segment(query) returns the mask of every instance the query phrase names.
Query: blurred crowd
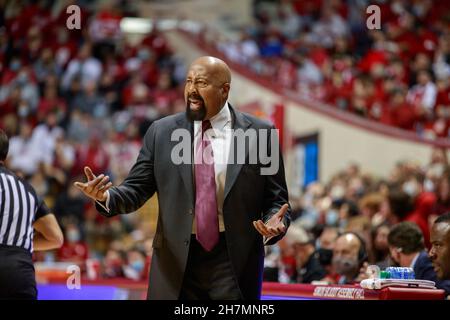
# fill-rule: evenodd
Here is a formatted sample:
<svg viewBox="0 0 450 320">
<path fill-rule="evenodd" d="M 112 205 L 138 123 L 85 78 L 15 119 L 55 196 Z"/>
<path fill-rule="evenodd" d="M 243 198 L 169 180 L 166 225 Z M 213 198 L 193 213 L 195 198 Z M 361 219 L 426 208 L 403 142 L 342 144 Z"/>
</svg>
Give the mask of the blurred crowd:
<svg viewBox="0 0 450 320">
<path fill-rule="evenodd" d="M 450 114 L 450 5 L 448 1 L 426 0 L 395 0 L 389 1 L 345 0 L 254 0 L 254 11 L 255 23 L 244 29 L 239 39 L 214 36 L 210 38 L 211 44 L 217 47 L 229 60 L 246 66 L 259 77 L 266 77 L 277 87 L 294 93 L 300 97 L 321 101 L 331 106 L 389 125 L 412 131 L 429 138 L 449 136 Z M 372 15 L 365 12 L 369 5 L 377 5 L 380 9 L 380 29 L 369 30 L 365 21 Z"/>
<path fill-rule="evenodd" d="M 86 1 L 0 1 L 0 126 L 10 136 L 10 149 L 7 166 L 28 180 L 57 216 L 65 235 L 65 243 L 61 249 L 50 254 L 35 254 L 35 260 L 77 262 L 85 271 L 87 258 L 99 258 L 104 266 L 104 277 L 124 276 L 135 279 L 147 276 L 152 235 L 148 220 L 137 215 L 105 219 L 96 213 L 91 201 L 87 199 L 73 186 L 73 181 L 85 181 L 83 167 L 88 166 L 96 173 L 108 174 L 114 184 L 120 184 L 136 159 L 141 146 L 141 140 L 149 125 L 155 120 L 185 109 L 181 83 L 184 79 L 185 67 L 174 55 L 165 38 L 156 28 L 140 40 L 127 39 L 121 32 L 120 23 L 123 16 L 134 16 L 136 10 L 129 1 L 90 2 Z M 66 26 L 66 6 L 77 3 L 81 10 L 81 29 L 69 30 Z"/>
<path fill-rule="evenodd" d="M 366 268 L 370 265 L 376 265 L 382 270 L 389 266 L 410 267 L 413 263 L 412 259 L 421 253 L 428 264 L 428 271 L 433 273 L 428 252 L 431 248 L 430 232 L 436 219 L 450 213 L 450 169 L 446 150 L 435 149 L 428 164 L 421 166 L 411 161 L 400 161 L 390 172 L 388 176 L 383 178 L 375 177 L 355 164 L 338 173 L 327 183 L 310 183 L 301 197 L 290 199 L 293 210 L 293 221 L 285 237 L 276 245 L 267 249 L 265 268 L 265 280 L 289 283 L 306 283 L 317 282 L 347 284 L 357 283 L 368 276 Z M 445 286 L 448 295 L 450 288 L 450 281 Z M 409 260 L 403 257 L 409 254 Z"/>
</svg>

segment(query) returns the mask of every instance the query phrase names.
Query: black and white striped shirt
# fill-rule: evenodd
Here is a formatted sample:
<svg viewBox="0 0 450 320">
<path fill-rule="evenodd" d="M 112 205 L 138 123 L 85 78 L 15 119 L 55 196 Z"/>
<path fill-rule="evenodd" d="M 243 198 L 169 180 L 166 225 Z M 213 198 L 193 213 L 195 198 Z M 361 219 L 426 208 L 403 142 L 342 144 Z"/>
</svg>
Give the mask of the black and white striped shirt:
<svg viewBox="0 0 450 320">
<path fill-rule="evenodd" d="M 33 238 L 34 234 L 33 223 L 38 219 L 50 213 L 48 208 L 43 201 L 38 197 L 30 184 L 16 176 L 15 174 L 0 164 L 0 245 L 20 247 L 33 253 Z"/>
</svg>

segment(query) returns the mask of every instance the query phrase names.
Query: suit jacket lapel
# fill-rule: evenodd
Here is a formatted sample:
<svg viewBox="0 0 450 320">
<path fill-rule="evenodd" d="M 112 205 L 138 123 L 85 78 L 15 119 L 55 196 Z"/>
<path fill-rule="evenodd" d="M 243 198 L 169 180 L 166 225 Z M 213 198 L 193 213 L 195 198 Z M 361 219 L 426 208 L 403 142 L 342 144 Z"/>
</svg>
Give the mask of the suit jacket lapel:
<svg viewBox="0 0 450 320">
<path fill-rule="evenodd" d="M 235 182 L 237 177 L 239 174 L 243 164 L 241 163 L 235 163 L 236 156 L 234 152 L 233 153 L 230 147 L 230 154 L 228 158 L 227 170 L 224 191 L 224 201 L 226 200 L 227 196 Z M 237 111 L 229 104 L 229 105 L 233 120 L 233 130 L 241 129 L 245 131 L 251 124 L 250 120 L 244 116 L 241 112 Z M 245 155 L 245 159 L 247 159 L 248 153 L 248 148 L 245 149 L 246 154 Z M 234 159 L 230 156 L 234 154 Z M 235 146 L 232 142 L 231 147 Z"/>
<path fill-rule="evenodd" d="M 194 135 L 193 130 L 193 123 L 186 118 L 187 117 L 182 117 L 176 121 L 177 125 L 175 128 L 179 129 L 180 128 L 184 128 L 190 132 L 191 142 L 190 146 L 191 146 L 191 163 L 182 163 L 177 166 L 187 191 L 192 203 L 195 204 L 195 196 L 194 198 L 195 190 L 195 185 L 193 181 L 193 171 L 194 157 L 192 147 Z"/>
</svg>

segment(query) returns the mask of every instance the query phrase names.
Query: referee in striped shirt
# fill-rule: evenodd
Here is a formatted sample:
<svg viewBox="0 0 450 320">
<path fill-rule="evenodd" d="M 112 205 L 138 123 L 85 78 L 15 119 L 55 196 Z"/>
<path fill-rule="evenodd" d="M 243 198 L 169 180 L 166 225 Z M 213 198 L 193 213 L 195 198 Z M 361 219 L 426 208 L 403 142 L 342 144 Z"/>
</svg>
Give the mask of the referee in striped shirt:
<svg viewBox="0 0 450 320">
<path fill-rule="evenodd" d="M 5 167 L 5 162 L 10 144 L 7 136 L 0 128 L 0 299 L 37 299 L 37 293 L 34 267 L 32 260 L 32 250 L 48 250 L 60 247 L 63 242 L 63 235 L 54 215 L 49 210 L 43 201 L 37 197 L 36 193 L 30 185 Z"/>
</svg>

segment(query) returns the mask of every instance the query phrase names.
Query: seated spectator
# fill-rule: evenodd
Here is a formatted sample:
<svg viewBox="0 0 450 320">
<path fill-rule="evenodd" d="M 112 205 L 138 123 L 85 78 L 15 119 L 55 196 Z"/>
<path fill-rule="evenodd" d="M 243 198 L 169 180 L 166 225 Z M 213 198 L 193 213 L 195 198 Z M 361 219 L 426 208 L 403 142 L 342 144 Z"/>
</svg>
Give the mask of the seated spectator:
<svg viewBox="0 0 450 320">
<path fill-rule="evenodd" d="M 326 276 L 326 272 L 320 263 L 318 255 L 315 249 L 314 240 L 303 228 L 293 225 L 288 230 L 286 237 L 287 244 L 294 248 L 294 254 L 296 262 L 296 278 L 292 282 L 305 283 L 310 283 L 322 279 Z"/>
<path fill-rule="evenodd" d="M 421 117 L 424 123 L 433 118 L 432 116 L 436 101 L 437 93 L 437 86 L 433 83 L 430 72 L 426 70 L 420 70 L 417 75 L 417 84 L 412 87 L 409 91 L 407 95 L 407 101 L 415 107 L 418 113 Z"/>
<path fill-rule="evenodd" d="M 387 198 L 386 203 L 384 207 L 386 211 L 387 220 L 392 224 L 396 224 L 400 222 L 406 221 L 410 221 L 416 223 L 419 227 L 424 235 L 424 239 L 429 236 L 428 216 L 427 217 L 420 213 L 414 205 L 414 199 L 407 193 L 398 187 L 390 188 Z M 425 246 L 428 247 L 429 241 L 425 241 Z"/>
<path fill-rule="evenodd" d="M 384 111 L 389 114 L 390 120 L 390 124 L 403 129 L 408 130 L 414 130 L 416 122 L 418 119 L 414 106 L 408 103 L 405 99 L 405 92 L 400 89 L 395 89 L 390 95 L 389 105 L 389 109 Z"/>
<path fill-rule="evenodd" d="M 333 227 L 325 227 L 322 231 L 316 242 L 316 248 L 318 256 L 319 261 L 328 274 L 332 274 L 332 263 L 333 251 L 335 244 L 336 239 L 339 235 L 338 229 Z"/>
<path fill-rule="evenodd" d="M 91 55 L 91 47 L 89 43 L 85 43 L 79 50 L 76 58 L 72 59 L 69 63 L 65 72 L 62 78 L 62 87 L 65 89 L 69 88 L 73 78 L 77 76 L 80 76 L 83 88 L 89 81 L 91 81 L 96 84 L 99 80 L 102 72 L 102 65 L 100 61 Z"/>
<path fill-rule="evenodd" d="M 80 110 L 81 112 L 86 113 L 96 118 L 103 118 L 109 116 L 109 106 L 107 102 L 104 97 L 100 96 L 97 91 L 97 85 L 95 81 L 89 80 L 84 83 L 84 88 L 83 92 L 79 95 L 72 101 L 74 109 Z"/>
<path fill-rule="evenodd" d="M 379 193 L 369 193 L 361 198 L 358 205 L 360 209 L 362 215 L 368 218 L 371 222 L 372 226 L 376 226 L 380 224 L 383 219 L 380 214 L 381 205 L 383 201 L 383 196 Z"/>
<path fill-rule="evenodd" d="M 57 196 L 54 208 L 54 212 L 58 215 L 57 216 L 59 223 L 63 226 L 67 225 L 70 223 L 75 223 L 78 225 L 82 225 L 84 221 L 84 215 L 85 199 L 81 196 L 81 192 L 72 183 L 76 181 L 74 177 L 67 185 L 67 188 L 61 193 Z"/>
<path fill-rule="evenodd" d="M 65 235 L 64 237 L 65 241 L 62 247 L 58 249 L 57 254 L 58 261 L 75 263 L 80 267 L 82 271 L 86 269 L 86 261 L 89 255 L 89 250 L 86 242 L 82 238 L 81 233 L 79 228 L 76 224 L 72 223 L 65 226 Z"/>
<path fill-rule="evenodd" d="M 124 273 L 125 277 L 134 280 L 142 280 L 146 278 L 148 271 L 148 269 L 146 265 L 146 261 L 145 254 L 139 250 L 133 249 L 127 252 L 127 261 L 123 268 Z"/>
<path fill-rule="evenodd" d="M 439 279 L 444 280 L 450 280 L 450 212 L 437 218 L 434 223 L 431 230 L 431 239 L 430 239 L 432 246 L 429 252 L 429 255 L 433 265 L 435 271 Z"/>
<path fill-rule="evenodd" d="M 124 265 L 124 255 L 121 251 L 110 248 L 107 252 L 103 260 L 103 271 L 102 276 L 105 278 L 117 278 L 124 277 L 123 269 Z"/>
<path fill-rule="evenodd" d="M 10 142 L 10 146 L 8 160 L 9 165 L 12 170 L 23 173 L 25 176 L 29 176 L 36 172 L 38 168 L 40 162 L 43 161 L 42 156 L 42 151 L 34 145 L 32 138 L 32 125 L 28 122 L 23 122 L 20 126 L 20 130 L 19 135 L 11 137 Z"/>
<path fill-rule="evenodd" d="M 435 282 L 437 288 L 445 290 L 448 296 L 450 293 L 450 281 L 445 281 L 438 279 L 436 272 L 433 269 L 432 263 L 426 251 L 425 251 L 423 234 L 419 228 L 413 222 L 403 222 L 394 226 L 390 232 L 388 238 L 390 255 L 395 264 L 401 267 L 409 267 L 413 269 L 415 274 L 415 279 L 427 280 Z"/>
<path fill-rule="evenodd" d="M 337 238 L 333 252 L 333 256 L 332 263 L 334 271 L 337 277 L 337 284 L 351 284 L 359 282 L 358 277 L 359 276 L 364 263 L 367 259 L 366 245 L 363 239 L 355 233 L 348 232 L 341 235 Z"/>
<path fill-rule="evenodd" d="M 375 227 L 372 231 L 372 242 L 371 240 L 372 247 L 370 252 L 370 256 L 371 264 L 374 264 L 378 266 L 382 269 L 388 267 L 390 263 L 389 254 L 388 235 L 390 231 L 390 227 L 388 223 L 385 222 Z"/>
<path fill-rule="evenodd" d="M 448 212 L 450 212 L 450 170 L 448 167 L 440 178 L 438 183 L 436 187 L 436 194 L 437 200 L 434 215 L 439 216 Z"/>
<path fill-rule="evenodd" d="M 32 142 L 34 147 L 37 148 L 42 155 L 43 161 L 46 164 L 51 164 L 56 145 L 56 142 L 59 137 L 63 136 L 63 129 L 59 126 L 59 122 L 63 119 L 58 118 L 59 112 L 58 110 L 53 109 L 48 112 L 44 122 L 35 127 L 32 134 Z"/>
<path fill-rule="evenodd" d="M 39 122 L 43 121 L 49 112 L 56 112 L 57 116 L 58 122 L 61 122 L 66 116 L 66 112 L 67 110 L 66 105 L 64 100 L 58 97 L 57 87 L 53 86 L 46 86 L 45 89 L 44 96 L 41 100 L 38 106 L 37 111 L 37 119 Z"/>
</svg>

